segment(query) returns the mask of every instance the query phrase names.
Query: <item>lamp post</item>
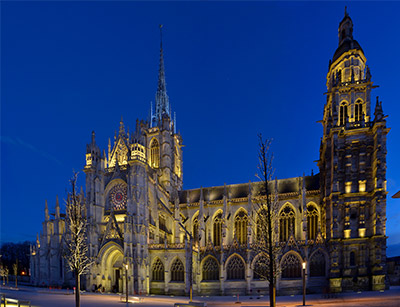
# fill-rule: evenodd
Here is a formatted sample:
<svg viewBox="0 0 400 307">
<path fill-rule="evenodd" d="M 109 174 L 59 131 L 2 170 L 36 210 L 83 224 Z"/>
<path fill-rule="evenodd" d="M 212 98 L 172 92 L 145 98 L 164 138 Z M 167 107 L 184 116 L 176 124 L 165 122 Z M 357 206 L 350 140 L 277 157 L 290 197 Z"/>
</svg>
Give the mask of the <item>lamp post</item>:
<svg viewBox="0 0 400 307">
<path fill-rule="evenodd" d="M 306 262 L 303 262 L 302 265 L 303 277 L 302 275 L 303 279 L 302 277 L 303 283 L 303 306 L 305 306 L 305 302 L 306 290 L 305 278 L 306 274 Z"/>
<path fill-rule="evenodd" d="M 128 265 L 126 262 L 125 266 L 126 272 L 126 303 L 128 303 L 128 293 L 129 295 L 128 286 Z"/>
</svg>

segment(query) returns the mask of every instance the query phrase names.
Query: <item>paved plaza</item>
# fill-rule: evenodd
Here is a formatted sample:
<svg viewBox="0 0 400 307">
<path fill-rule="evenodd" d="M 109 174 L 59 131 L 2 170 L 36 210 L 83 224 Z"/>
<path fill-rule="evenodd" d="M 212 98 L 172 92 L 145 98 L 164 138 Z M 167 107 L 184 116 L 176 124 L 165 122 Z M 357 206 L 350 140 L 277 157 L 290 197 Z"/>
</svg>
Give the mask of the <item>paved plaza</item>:
<svg viewBox="0 0 400 307">
<path fill-rule="evenodd" d="M 379 306 L 391 307 L 400 306 L 400 287 L 392 287 L 392 289 L 382 292 L 342 293 L 333 298 L 326 298 L 319 294 L 306 295 L 306 306 L 323 306 L 336 307 L 334 306 L 359 307 L 367 306 L 374 307 L 381 307 Z M 43 288 L 22 287 L 17 290 L 12 288 L 7 288 L 1 287 L 0 292 L 10 298 L 25 300 L 30 300 L 33 307 L 66 307 L 74 306 L 74 296 L 72 291 L 62 290 L 51 290 Z M 194 301 L 200 301 L 207 302 L 207 306 L 244 306 L 248 307 L 255 306 L 269 306 L 268 296 L 256 296 L 243 296 L 239 297 L 239 303 L 237 297 L 227 296 L 199 297 L 194 297 Z M 82 293 L 81 302 L 81 307 L 123 306 L 127 304 L 120 301 L 120 296 L 116 294 L 104 294 Z M 174 306 L 175 302 L 188 303 L 188 297 L 158 296 L 140 296 L 142 302 L 129 303 L 130 306 L 163 306 L 167 307 Z M 281 296 L 277 297 L 277 306 L 284 307 L 302 306 L 302 295 L 294 296 Z"/>
</svg>

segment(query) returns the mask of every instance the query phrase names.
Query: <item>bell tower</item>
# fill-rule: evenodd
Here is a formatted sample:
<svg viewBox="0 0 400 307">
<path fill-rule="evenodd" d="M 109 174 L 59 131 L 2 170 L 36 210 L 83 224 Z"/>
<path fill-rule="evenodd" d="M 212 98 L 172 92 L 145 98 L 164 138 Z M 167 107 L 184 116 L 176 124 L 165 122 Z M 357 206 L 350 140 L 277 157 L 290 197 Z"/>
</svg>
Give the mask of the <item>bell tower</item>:
<svg viewBox="0 0 400 307">
<path fill-rule="evenodd" d="M 160 56 L 157 91 L 155 97 L 155 113 L 151 107 L 151 112 L 150 127 L 147 132 L 148 158 L 149 164 L 157 173 L 159 183 L 171 195 L 182 188 L 182 137 L 176 131 L 176 118 L 172 116 L 172 113 L 166 87 L 164 60 L 164 53 L 162 41 L 162 25 L 160 25 Z"/>
<path fill-rule="evenodd" d="M 339 26 L 338 32 L 339 42 L 338 47 L 329 63 L 329 69 L 327 75 L 327 90 L 322 123 L 323 127 L 323 136 L 321 141 L 319 166 L 321 179 L 321 196 L 327 241 L 330 249 L 331 260 L 329 273 L 331 290 L 336 291 L 362 289 L 380 290 L 385 288 L 386 258 L 386 136 L 390 129 L 386 127 L 386 117 L 383 113 L 382 103 L 377 99 L 373 115 L 371 108 L 371 91 L 378 86 L 373 84 L 369 67 L 366 64 L 366 58 L 360 45 L 353 37 L 353 22 L 345 9 L 345 15 Z"/>
</svg>

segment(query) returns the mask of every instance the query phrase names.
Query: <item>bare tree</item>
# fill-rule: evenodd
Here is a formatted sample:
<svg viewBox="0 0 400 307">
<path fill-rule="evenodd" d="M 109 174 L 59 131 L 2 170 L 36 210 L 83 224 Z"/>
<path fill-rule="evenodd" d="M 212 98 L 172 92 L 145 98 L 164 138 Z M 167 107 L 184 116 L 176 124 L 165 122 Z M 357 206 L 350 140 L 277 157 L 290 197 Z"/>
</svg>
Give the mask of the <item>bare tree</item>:
<svg viewBox="0 0 400 307">
<path fill-rule="evenodd" d="M 77 193 L 77 189 L 76 185 L 78 173 L 74 173 L 73 177 L 70 180 L 71 190 L 68 194 L 66 204 L 66 232 L 64 237 L 65 243 L 65 258 L 71 271 L 74 273 L 75 281 L 75 297 L 76 307 L 80 307 L 80 277 L 88 271 L 93 262 L 88 255 L 87 234 L 87 219 L 83 191 L 80 196 Z"/>
<path fill-rule="evenodd" d="M 257 273 L 259 278 L 269 281 L 269 287 L 270 307 L 276 307 L 276 278 L 279 272 L 279 263 L 278 258 L 280 251 L 280 247 L 278 243 L 278 204 L 277 181 L 274 188 L 272 179 L 274 172 L 272 165 L 273 159 L 273 155 L 270 150 L 271 143 L 271 139 L 264 139 L 259 133 L 259 151 L 258 156 L 259 160 L 257 177 L 261 180 L 261 188 L 258 195 L 255 195 L 254 200 L 258 207 L 255 217 L 256 228 L 256 232 L 254 248 L 260 253 L 266 256 L 263 261 L 258 261 Z"/>
</svg>

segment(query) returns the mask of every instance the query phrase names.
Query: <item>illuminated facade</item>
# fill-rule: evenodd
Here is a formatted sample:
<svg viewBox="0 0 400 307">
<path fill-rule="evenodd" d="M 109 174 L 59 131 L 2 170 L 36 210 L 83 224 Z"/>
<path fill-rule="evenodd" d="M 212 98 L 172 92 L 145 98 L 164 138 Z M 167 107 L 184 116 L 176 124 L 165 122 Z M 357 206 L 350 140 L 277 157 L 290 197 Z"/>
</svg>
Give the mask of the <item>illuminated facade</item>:
<svg viewBox="0 0 400 307">
<path fill-rule="evenodd" d="M 83 282 L 88 290 L 100 285 L 106 291 L 125 292 L 125 265 L 128 264 L 128 285 L 130 293 L 188 294 L 190 285 L 190 260 L 193 253 L 193 291 L 198 294 L 266 293 L 269 285 L 263 278 L 268 257 L 253 248 L 257 237 L 256 205 L 253 198 L 260 190 L 260 183 L 247 183 L 189 190 L 182 190 L 182 137 L 176 132 L 165 84 L 163 50 L 161 45 L 160 65 L 155 110 L 149 121 L 137 121 L 135 132 L 131 135 L 126 132 L 122 119 L 113 143 L 109 141 L 108 152 L 101 152 L 95 141 L 94 132 L 86 154 L 86 200 L 89 223 L 89 253 L 96 261 Z M 279 260 L 282 268 L 278 278 L 277 292 L 281 294 L 299 293 L 302 287 L 301 264 L 306 261 L 307 287 L 310 292 L 369 289 L 378 290 L 385 288 L 386 264 L 386 136 L 388 132 L 381 102 L 377 100 L 373 115 L 370 95 L 374 87 L 363 51 L 352 35 L 353 27 L 351 19 L 346 13 L 339 26 L 339 45 L 330 63 L 327 79 L 327 100 L 324 107 L 323 136 L 320 149 L 319 174 L 278 180 L 272 192 L 277 198 L 279 206 L 276 213 L 279 221 L 276 233 L 281 249 Z M 41 237 L 32 249 L 31 262 L 32 283 L 39 285 L 67 285 L 71 278 L 62 259 L 62 238 L 65 226 L 57 201 L 55 219 L 50 219 L 47 204 Z M 193 237 L 194 248 L 192 252 L 187 232 Z"/>
</svg>

